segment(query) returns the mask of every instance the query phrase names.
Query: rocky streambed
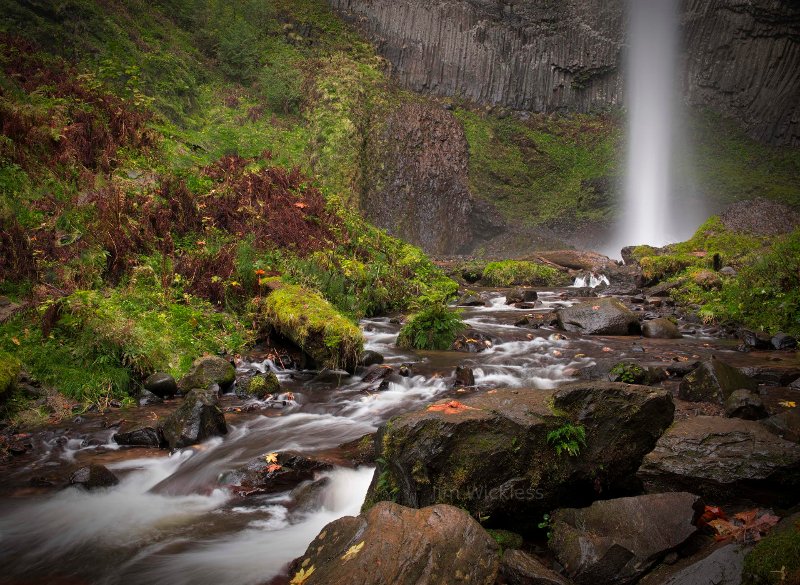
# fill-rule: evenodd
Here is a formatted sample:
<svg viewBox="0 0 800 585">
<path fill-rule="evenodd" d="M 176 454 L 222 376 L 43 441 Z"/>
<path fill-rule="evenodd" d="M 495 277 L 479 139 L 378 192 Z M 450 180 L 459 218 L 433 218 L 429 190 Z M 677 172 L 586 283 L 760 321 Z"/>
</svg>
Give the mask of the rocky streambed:
<svg viewBox="0 0 800 585">
<path fill-rule="evenodd" d="M 0 569 L 10 583 L 606 583 L 740 583 L 745 556 L 769 530 L 796 531 L 791 515 L 800 498 L 800 438 L 796 406 L 800 392 L 800 359 L 784 338 L 778 351 L 757 335 L 728 338 L 677 312 L 661 289 L 641 289 L 623 272 L 607 265 L 608 285 L 598 275 L 580 274 L 582 287 L 473 290 L 461 300 L 469 329 L 447 352 L 408 352 L 394 347 L 400 323 L 387 317 L 362 321 L 368 349 L 356 373 L 301 370 L 286 356 L 256 349 L 232 366 L 220 359 L 199 360 L 189 380 L 155 380 L 141 408 L 85 414 L 57 427 L 15 437 L 0 480 Z M 715 540 L 727 521 L 730 538 Z"/>
</svg>

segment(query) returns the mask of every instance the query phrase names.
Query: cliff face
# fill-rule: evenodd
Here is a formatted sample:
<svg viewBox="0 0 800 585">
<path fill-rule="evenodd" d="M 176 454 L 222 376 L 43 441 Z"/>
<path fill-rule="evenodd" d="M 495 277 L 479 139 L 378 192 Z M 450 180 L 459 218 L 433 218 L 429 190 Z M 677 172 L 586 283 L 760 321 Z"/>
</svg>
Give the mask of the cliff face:
<svg viewBox="0 0 800 585">
<path fill-rule="evenodd" d="M 625 0 L 329 0 L 332 6 L 374 40 L 380 52 L 393 64 L 396 78 L 409 89 L 441 95 L 460 96 L 482 103 L 498 104 L 516 109 L 546 112 L 565 110 L 586 112 L 624 103 L 624 83 L 621 72 L 625 39 Z M 778 144 L 800 145 L 800 4 L 795 0 L 685 0 L 682 18 L 686 64 L 685 95 L 690 104 L 706 106 L 740 120 L 755 138 Z"/>
</svg>

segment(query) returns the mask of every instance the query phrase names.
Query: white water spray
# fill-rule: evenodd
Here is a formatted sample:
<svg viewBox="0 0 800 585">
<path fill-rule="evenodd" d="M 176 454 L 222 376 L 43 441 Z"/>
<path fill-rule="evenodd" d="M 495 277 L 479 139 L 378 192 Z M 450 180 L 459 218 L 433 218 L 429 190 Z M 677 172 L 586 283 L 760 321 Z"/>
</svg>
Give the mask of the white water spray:
<svg viewBox="0 0 800 585">
<path fill-rule="evenodd" d="M 660 246 L 675 240 L 682 231 L 675 225 L 670 202 L 674 189 L 673 153 L 678 125 L 677 93 L 678 16 L 679 0 L 628 0 L 630 21 L 627 66 L 628 142 L 625 208 L 617 240 L 617 244 L 647 244 Z"/>
</svg>

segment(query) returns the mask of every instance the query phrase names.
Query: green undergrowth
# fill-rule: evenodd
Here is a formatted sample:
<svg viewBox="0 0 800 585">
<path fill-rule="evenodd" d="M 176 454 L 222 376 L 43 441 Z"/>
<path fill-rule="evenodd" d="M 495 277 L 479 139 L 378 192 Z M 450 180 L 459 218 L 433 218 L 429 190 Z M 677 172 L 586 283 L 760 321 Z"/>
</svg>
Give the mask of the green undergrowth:
<svg viewBox="0 0 800 585">
<path fill-rule="evenodd" d="M 398 346 L 405 349 L 434 350 L 448 350 L 459 333 L 467 327 L 460 316 L 460 312 L 452 310 L 442 303 L 432 303 L 421 308 L 416 313 L 412 314 L 400 330 L 397 340 Z"/>
<path fill-rule="evenodd" d="M 482 280 L 491 286 L 497 286 L 504 287 L 520 285 L 539 286 L 554 286 L 566 283 L 564 273 L 552 267 L 528 261 L 505 260 L 507 261 L 490 262 L 482 269 Z"/>
<path fill-rule="evenodd" d="M 797 583 L 800 579 L 800 527 L 795 519 L 795 525 L 781 527 L 757 543 L 755 547 L 745 556 L 742 574 L 742 582 L 746 585 L 763 585 L 777 583 Z"/>
<path fill-rule="evenodd" d="M 284 336 L 290 339 L 307 353 L 319 367 L 335 369 L 353 369 L 363 348 L 364 339 L 360 330 L 356 324 L 343 316 L 319 294 L 299 286 L 287 284 L 279 284 L 275 281 L 275 289 L 262 299 L 257 299 L 254 307 L 257 320 Z"/>
<path fill-rule="evenodd" d="M 180 378 L 187 371 L 196 357 L 206 353 L 237 352 L 250 342 L 250 335 L 240 322 L 231 315 L 217 311 L 207 302 L 188 295 L 176 296 L 161 289 L 154 279 L 139 277 L 126 286 L 104 291 L 78 291 L 57 301 L 49 301 L 40 305 L 35 315 L 21 315 L 0 327 L 0 348 L 14 352 L 38 381 L 57 388 L 68 397 L 80 401 L 97 402 L 106 397 L 123 398 L 129 395 L 148 374 L 162 370 Z"/>
<path fill-rule="evenodd" d="M 766 237 L 739 233 L 726 229 L 718 217 L 714 215 L 702 225 L 691 239 L 659 250 L 642 248 L 634 251 L 642 268 L 643 276 L 649 280 L 674 282 L 678 285 L 670 294 L 681 305 L 695 307 L 699 315 L 705 322 L 747 327 L 772 333 L 782 331 L 795 335 L 800 334 L 800 229 L 786 235 Z M 730 266 L 736 270 L 735 276 L 726 276 L 714 270 L 715 257 L 718 266 Z"/>
</svg>

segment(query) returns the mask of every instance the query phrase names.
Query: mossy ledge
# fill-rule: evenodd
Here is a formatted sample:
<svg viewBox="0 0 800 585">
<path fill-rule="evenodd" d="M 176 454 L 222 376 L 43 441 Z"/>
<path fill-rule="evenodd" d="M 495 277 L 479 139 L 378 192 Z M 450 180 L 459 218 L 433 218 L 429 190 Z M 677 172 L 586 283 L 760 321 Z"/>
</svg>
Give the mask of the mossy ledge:
<svg viewBox="0 0 800 585">
<path fill-rule="evenodd" d="M 20 364 L 18 360 L 6 352 L 0 351 L 0 400 L 4 399 L 9 391 L 13 390 L 18 375 L 20 371 Z"/>
<path fill-rule="evenodd" d="M 361 332 L 357 326 L 337 311 L 331 304 L 318 294 L 299 286 L 272 281 L 269 286 L 274 290 L 265 298 L 254 301 L 256 305 L 257 320 L 262 324 L 270 327 L 279 334 L 289 339 L 299 347 L 320 367 L 353 371 L 363 347 L 364 340 Z"/>
</svg>

